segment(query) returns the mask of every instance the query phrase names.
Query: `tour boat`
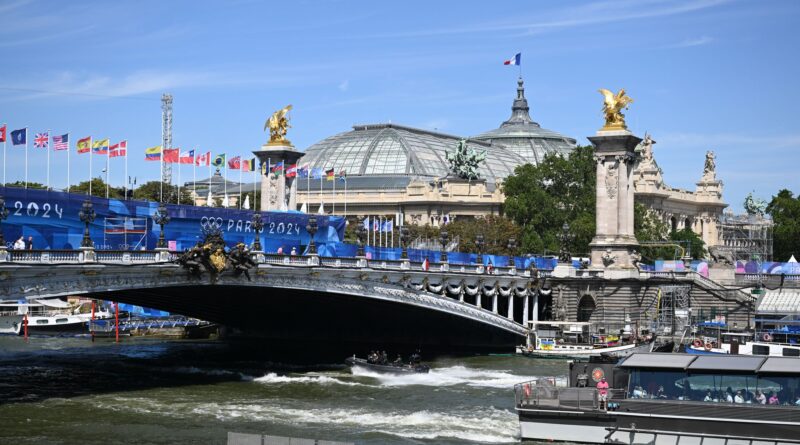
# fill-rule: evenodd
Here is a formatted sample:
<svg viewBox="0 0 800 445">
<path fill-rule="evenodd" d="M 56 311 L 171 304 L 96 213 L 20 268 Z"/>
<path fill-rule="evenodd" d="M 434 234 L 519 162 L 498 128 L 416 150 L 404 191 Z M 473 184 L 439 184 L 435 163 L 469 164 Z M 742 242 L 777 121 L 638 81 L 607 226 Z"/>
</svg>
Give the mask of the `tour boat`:
<svg viewBox="0 0 800 445">
<path fill-rule="evenodd" d="M 515 404 L 519 419 L 522 440 L 630 444 L 756 444 L 787 445 L 800 443 L 800 358 L 751 356 L 635 353 L 616 364 L 592 362 L 571 362 L 568 383 L 562 387 L 555 385 L 555 380 L 541 379 L 515 385 Z M 609 385 L 604 401 L 597 384 L 603 377 Z"/>
<path fill-rule="evenodd" d="M 571 358 L 578 359 L 600 354 L 610 355 L 620 357 L 636 352 L 650 352 L 653 345 L 650 338 L 643 341 L 636 341 L 631 338 L 630 331 L 625 335 L 591 333 L 587 331 L 593 324 L 586 322 L 577 322 L 538 321 L 530 323 L 530 329 L 526 344 L 517 346 L 516 352 L 522 355 L 535 358 Z"/>
<path fill-rule="evenodd" d="M 800 332 L 785 330 L 758 330 L 754 332 L 721 332 L 716 335 L 699 335 L 686 346 L 686 353 L 703 355 L 710 354 L 757 355 L 768 356 L 800 357 Z"/>
<path fill-rule="evenodd" d="M 27 332 L 31 335 L 54 335 L 88 333 L 88 323 L 91 319 L 91 313 L 81 313 L 81 307 L 74 308 L 67 302 L 57 298 L 49 299 L 38 299 L 28 302 L 10 301 L 0 302 L 0 333 L 16 335 L 23 335 L 25 322 L 27 321 Z M 94 315 L 95 319 L 110 318 L 114 314 L 102 309 L 96 311 Z"/>
</svg>

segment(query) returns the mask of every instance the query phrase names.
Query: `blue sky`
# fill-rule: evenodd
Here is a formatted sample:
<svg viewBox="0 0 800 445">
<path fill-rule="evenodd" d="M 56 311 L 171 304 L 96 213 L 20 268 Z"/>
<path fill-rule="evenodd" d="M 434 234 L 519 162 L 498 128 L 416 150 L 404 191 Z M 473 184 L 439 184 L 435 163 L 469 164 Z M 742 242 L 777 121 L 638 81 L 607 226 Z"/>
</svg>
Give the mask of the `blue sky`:
<svg viewBox="0 0 800 445">
<path fill-rule="evenodd" d="M 736 0 L 535 2 L 473 2 L 227 1 L 47 2 L 4 0 L 0 3 L 0 120 L 13 128 L 28 126 L 31 133 L 51 129 L 53 133 L 70 132 L 73 139 L 89 135 L 130 141 L 129 173 L 141 182 L 158 178 L 158 164 L 144 162 L 143 148 L 161 143 L 160 94 L 174 94 L 174 146 L 246 155 L 266 141 L 263 126 L 266 116 L 290 102 L 294 107 L 289 138 L 301 149 L 359 123 L 393 122 L 467 136 L 495 128 L 509 116 L 518 71 L 501 63 L 521 51 L 526 90 L 534 119 L 546 127 L 574 137 L 583 143 L 602 125 L 600 88 L 625 88 L 635 102 L 627 113 L 630 129 L 642 137 L 647 130 L 656 139 L 655 154 L 670 186 L 693 189 L 702 172 L 705 150 L 716 151 L 718 176 L 725 182 L 725 198 L 737 212 L 748 191 L 766 199 L 784 187 L 800 193 L 800 97 L 797 23 L 800 19 L 800 2 L 788 0 L 740 1 Z M 8 146 L 8 181 L 23 179 L 23 150 Z M 45 181 L 45 153 L 29 148 L 29 180 Z M 51 185 L 62 188 L 66 181 L 66 155 L 52 155 Z M 72 154 L 72 183 L 88 175 L 88 156 Z M 123 184 L 122 161 L 113 160 L 112 183 Z M 191 168 L 182 168 L 182 179 L 191 178 Z"/>
</svg>

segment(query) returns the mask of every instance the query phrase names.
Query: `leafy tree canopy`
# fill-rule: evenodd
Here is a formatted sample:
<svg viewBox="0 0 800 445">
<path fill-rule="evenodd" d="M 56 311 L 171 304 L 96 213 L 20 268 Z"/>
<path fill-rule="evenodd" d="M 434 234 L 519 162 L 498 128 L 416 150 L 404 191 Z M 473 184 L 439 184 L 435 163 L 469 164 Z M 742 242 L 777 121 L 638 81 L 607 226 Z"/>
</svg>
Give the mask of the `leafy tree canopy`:
<svg viewBox="0 0 800 445">
<path fill-rule="evenodd" d="M 787 261 L 793 254 L 797 257 L 800 253 L 800 196 L 795 197 L 792 192 L 787 189 L 782 189 L 775 197 L 774 195 L 766 208 L 766 212 L 772 217 L 774 223 L 773 234 L 773 258 L 777 261 Z"/>
<path fill-rule="evenodd" d="M 27 188 L 32 189 L 46 189 L 46 186 L 44 184 L 33 182 L 28 182 L 27 184 Z M 26 184 L 22 181 L 17 181 L 10 183 L 8 183 L 4 186 L 8 187 L 12 187 L 25 188 Z"/>
</svg>

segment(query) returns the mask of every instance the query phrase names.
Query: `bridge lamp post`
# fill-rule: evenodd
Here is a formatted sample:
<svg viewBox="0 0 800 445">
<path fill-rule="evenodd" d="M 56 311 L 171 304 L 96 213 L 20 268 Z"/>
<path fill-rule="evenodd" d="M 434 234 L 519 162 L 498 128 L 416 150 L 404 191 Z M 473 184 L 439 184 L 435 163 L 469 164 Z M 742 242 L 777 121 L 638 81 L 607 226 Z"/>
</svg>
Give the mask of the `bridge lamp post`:
<svg viewBox="0 0 800 445">
<path fill-rule="evenodd" d="M 508 266 L 512 268 L 515 267 L 514 256 L 515 250 L 517 246 L 516 239 L 512 237 L 508 239 L 507 247 L 509 251 L 508 262 Z"/>
<path fill-rule="evenodd" d="M 168 213 L 168 210 L 165 203 L 161 203 L 156 211 L 155 215 L 153 217 L 154 222 L 160 226 L 160 233 L 159 238 L 157 244 L 157 249 L 166 249 L 167 247 L 164 234 L 164 226 L 170 222 L 171 218 Z"/>
<path fill-rule="evenodd" d="M 561 247 L 560 245 L 559 261 L 563 263 L 571 263 L 571 255 L 569 251 L 569 245 L 572 241 L 574 239 L 574 235 L 570 232 L 570 228 L 569 224 L 565 222 L 562 226 L 562 230 L 558 237 L 560 241 Z"/>
<path fill-rule="evenodd" d="M 441 263 L 447 263 L 448 261 L 447 251 L 446 250 L 448 242 L 448 238 L 449 234 L 448 234 L 447 230 L 442 229 L 440 232 L 440 238 L 439 240 L 442 248 L 441 251 L 441 257 L 440 259 Z"/>
<path fill-rule="evenodd" d="M 318 227 L 317 219 L 315 215 L 311 215 L 308 220 L 308 224 L 307 224 L 306 228 L 310 236 L 309 240 L 308 251 L 309 255 L 316 255 L 317 253 L 316 245 L 314 240 L 314 236 L 317 231 Z"/>
<path fill-rule="evenodd" d="M 93 242 L 90 237 L 89 224 L 95 220 L 96 214 L 93 208 L 92 203 L 88 197 L 82 204 L 82 206 L 79 212 L 79 219 L 85 224 L 85 228 L 83 237 L 81 243 L 81 248 L 93 248 Z"/>
<path fill-rule="evenodd" d="M 4 198 L 0 195 L 0 249 L 5 249 L 6 247 L 5 241 L 3 236 L 2 227 L 2 221 L 8 219 L 9 211 L 6 207 Z"/>
<path fill-rule="evenodd" d="M 401 259 L 408 259 L 408 246 L 407 246 L 409 238 L 409 231 L 407 227 L 401 225 L 400 232 L 401 255 Z"/>
<path fill-rule="evenodd" d="M 358 227 L 356 228 L 356 232 L 358 244 L 357 257 L 365 257 L 364 245 L 366 237 L 366 229 L 364 226 L 365 221 L 363 216 L 359 216 L 357 220 Z"/>
<path fill-rule="evenodd" d="M 262 247 L 260 241 L 260 233 L 264 226 L 262 217 L 260 213 L 253 213 L 251 220 L 252 227 L 255 233 L 255 239 L 253 245 L 253 250 L 256 252 L 262 252 Z"/>
<path fill-rule="evenodd" d="M 476 263 L 477 261 L 479 267 L 483 265 L 483 260 L 482 253 L 484 245 L 484 237 L 482 234 L 478 234 L 475 239 L 475 243 L 477 250 L 477 258 Z"/>
</svg>

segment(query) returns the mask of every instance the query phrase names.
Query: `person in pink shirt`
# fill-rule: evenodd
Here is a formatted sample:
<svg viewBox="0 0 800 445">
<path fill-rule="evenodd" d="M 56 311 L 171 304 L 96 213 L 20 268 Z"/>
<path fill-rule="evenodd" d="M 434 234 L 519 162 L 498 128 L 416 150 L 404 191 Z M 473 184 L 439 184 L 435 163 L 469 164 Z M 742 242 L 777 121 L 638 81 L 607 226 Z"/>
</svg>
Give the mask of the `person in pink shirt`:
<svg viewBox="0 0 800 445">
<path fill-rule="evenodd" d="M 768 400 L 768 404 L 771 405 L 779 405 L 779 400 L 776 393 L 773 391 L 771 394 L 771 395 Z"/>
<path fill-rule="evenodd" d="M 604 377 L 602 377 L 596 386 L 598 393 L 598 397 L 600 409 L 607 409 L 608 389 L 609 385 Z"/>
</svg>

